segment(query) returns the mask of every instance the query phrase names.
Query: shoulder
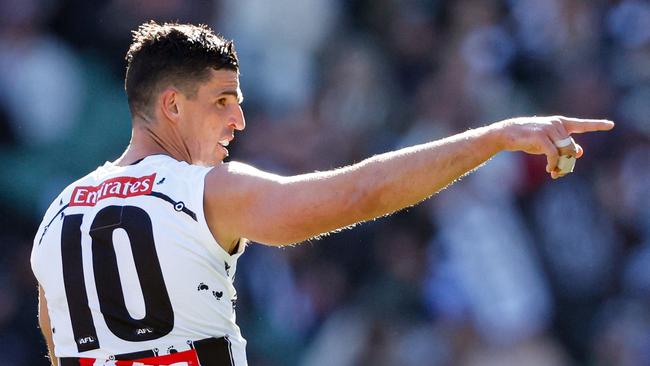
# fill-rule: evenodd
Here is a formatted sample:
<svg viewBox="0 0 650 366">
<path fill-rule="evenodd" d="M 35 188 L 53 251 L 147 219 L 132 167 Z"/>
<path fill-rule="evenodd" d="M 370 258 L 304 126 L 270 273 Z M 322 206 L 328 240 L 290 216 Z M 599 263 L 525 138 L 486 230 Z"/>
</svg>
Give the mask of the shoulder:
<svg viewBox="0 0 650 366">
<path fill-rule="evenodd" d="M 75 188 L 80 186 L 91 185 L 95 179 L 95 175 L 97 170 L 91 172 L 74 181 L 67 186 L 56 196 L 45 215 L 47 215 L 50 210 L 59 206 L 67 206 L 70 202 Z"/>
<path fill-rule="evenodd" d="M 281 181 L 281 177 L 270 173 L 264 172 L 250 165 L 238 162 L 221 163 L 210 170 L 205 179 L 204 207 L 209 224 L 219 243 L 233 243 L 243 235 L 240 228 L 249 224 L 253 219 L 252 215 L 258 211 L 264 198 L 274 196 L 272 188 Z"/>
<path fill-rule="evenodd" d="M 252 174 L 255 172 L 260 171 L 249 164 L 233 161 L 231 162 L 223 163 L 215 166 L 211 168 L 210 174 L 214 176 L 226 175 L 233 174 Z"/>
<path fill-rule="evenodd" d="M 37 239 L 42 240 L 43 235 L 49 226 L 58 215 L 62 213 L 65 209 L 69 207 L 73 193 L 76 187 L 87 185 L 90 185 L 93 179 L 93 174 L 97 171 L 93 171 L 71 183 L 60 192 L 53 200 L 43 215 L 43 216 L 35 237 L 35 244 Z"/>
<path fill-rule="evenodd" d="M 263 171 L 245 163 L 237 162 L 226 162 L 212 168 L 205 179 L 214 184 L 223 183 L 253 181 L 278 181 L 283 180 L 281 176 L 271 173 Z"/>
<path fill-rule="evenodd" d="M 242 203 L 242 201 L 253 199 L 268 192 L 268 188 L 284 182 L 285 178 L 281 176 L 258 169 L 250 165 L 239 162 L 227 162 L 214 167 L 210 170 L 205 179 L 205 188 L 206 198 L 216 201 L 225 201 L 229 204 L 233 204 Z"/>
</svg>

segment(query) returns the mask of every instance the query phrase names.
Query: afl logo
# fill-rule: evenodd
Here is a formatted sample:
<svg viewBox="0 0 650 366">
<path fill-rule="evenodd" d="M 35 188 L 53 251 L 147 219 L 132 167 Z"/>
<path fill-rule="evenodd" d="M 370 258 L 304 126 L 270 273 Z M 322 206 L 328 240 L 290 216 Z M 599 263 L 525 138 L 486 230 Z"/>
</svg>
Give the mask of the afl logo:
<svg viewBox="0 0 650 366">
<path fill-rule="evenodd" d="M 90 336 L 86 336 L 88 337 L 85 337 L 78 339 L 78 344 L 83 345 L 81 344 L 85 344 L 94 343 L 95 341 L 94 337 Z"/>
<path fill-rule="evenodd" d="M 136 332 L 137 335 L 144 335 L 153 333 L 153 329 L 151 328 L 139 328 L 141 329 L 137 329 Z"/>
</svg>

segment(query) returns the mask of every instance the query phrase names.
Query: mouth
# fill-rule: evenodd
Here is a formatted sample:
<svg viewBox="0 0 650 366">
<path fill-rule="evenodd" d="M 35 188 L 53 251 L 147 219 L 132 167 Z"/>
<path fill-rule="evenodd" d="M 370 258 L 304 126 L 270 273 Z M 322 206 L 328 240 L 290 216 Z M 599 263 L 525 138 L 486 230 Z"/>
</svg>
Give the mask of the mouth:
<svg viewBox="0 0 650 366">
<path fill-rule="evenodd" d="M 225 148 L 229 145 L 230 141 L 231 140 L 225 139 L 220 141 L 219 140 L 218 144 L 224 152 L 225 153 L 225 157 L 228 157 L 229 155 L 229 151 Z"/>
</svg>

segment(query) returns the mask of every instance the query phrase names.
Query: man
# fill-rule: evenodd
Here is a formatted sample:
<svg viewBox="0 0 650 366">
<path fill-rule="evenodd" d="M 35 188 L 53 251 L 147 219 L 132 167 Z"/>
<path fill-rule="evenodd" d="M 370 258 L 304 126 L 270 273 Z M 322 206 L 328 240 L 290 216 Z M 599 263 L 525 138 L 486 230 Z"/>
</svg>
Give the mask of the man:
<svg viewBox="0 0 650 366">
<path fill-rule="evenodd" d="M 547 156 L 547 172 L 554 178 L 560 177 L 558 146 L 568 145 L 571 154 L 578 158 L 584 153 L 569 134 L 612 129 L 613 122 L 560 117 L 537 117 L 506 120 L 437 141 L 378 155 L 344 168 L 289 177 L 274 175 L 237 162 L 222 163 L 235 131 L 245 130 L 237 57 L 232 44 L 203 26 L 148 23 L 138 28 L 128 54 L 125 87 L 132 116 L 132 140 L 123 155 L 70 185 L 53 201 L 35 237 L 31 261 L 39 286 L 39 320 L 54 365 L 246 365 L 245 342 L 236 324 L 234 309 L 236 293 L 232 283 L 238 257 L 244 252 L 246 239 L 276 247 L 298 242 L 396 211 L 424 200 L 502 151 L 520 151 Z"/>
</svg>

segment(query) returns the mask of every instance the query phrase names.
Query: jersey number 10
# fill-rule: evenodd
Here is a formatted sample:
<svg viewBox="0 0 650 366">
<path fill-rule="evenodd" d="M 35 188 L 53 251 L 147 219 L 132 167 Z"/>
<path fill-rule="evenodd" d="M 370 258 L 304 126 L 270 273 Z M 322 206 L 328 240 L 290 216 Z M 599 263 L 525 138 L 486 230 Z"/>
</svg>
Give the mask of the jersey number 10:
<svg viewBox="0 0 650 366">
<path fill-rule="evenodd" d="M 116 336 L 127 341 L 146 341 L 160 338 L 172 331 L 174 320 L 174 315 L 155 247 L 150 217 L 143 209 L 133 206 L 107 206 L 99 211 L 92 222 L 89 233 L 91 238 L 92 264 L 99 305 L 108 329 Z M 64 284 L 75 341 L 79 352 L 89 351 L 100 347 L 88 302 L 82 261 L 81 226 L 84 214 L 65 215 L 62 230 L 62 261 Z M 117 258 L 113 243 L 113 231 L 121 228 L 127 233 L 145 305 L 145 316 L 141 319 L 135 319 L 130 315 L 126 306 L 118 269 Z"/>
</svg>

